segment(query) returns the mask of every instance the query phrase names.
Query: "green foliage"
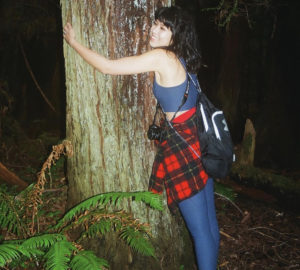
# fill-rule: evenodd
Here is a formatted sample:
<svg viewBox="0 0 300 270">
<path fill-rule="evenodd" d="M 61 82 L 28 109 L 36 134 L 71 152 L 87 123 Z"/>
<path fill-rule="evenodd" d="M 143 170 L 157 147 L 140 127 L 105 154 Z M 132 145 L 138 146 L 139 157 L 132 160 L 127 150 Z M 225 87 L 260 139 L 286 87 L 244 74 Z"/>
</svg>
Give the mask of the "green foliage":
<svg viewBox="0 0 300 270">
<path fill-rule="evenodd" d="M 82 202 L 67 212 L 59 221 L 57 211 L 51 211 L 51 205 L 44 206 L 44 201 L 49 201 L 47 194 L 43 192 L 49 182 L 46 177 L 46 170 L 51 176 L 51 167 L 56 164 L 58 168 L 63 166 L 63 162 L 59 163 L 59 158 L 63 154 L 68 155 L 72 152 L 68 141 L 63 141 L 63 143 L 52 147 L 53 149 L 47 160 L 43 165 L 36 184 L 30 186 L 19 194 L 8 193 L 6 189 L 0 186 L 0 229 L 4 229 L 6 233 L 0 243 L 0 267 L 7 266 L 11 268 L 21 267 L 33 269 L 43 267 L 48 270 L 65 269 L 101 269 L 108 266 L 107 261 L 97 257 L 92 252 L 84 251 L 80 245 L 81 240 L 86 237 L 93 238 L 103 235 L 111 231 L 119 234 L 120 240 L 124 240 L 132 249 L 146 256 L 154 256 L 154 249 L 150 242 L 148 231 L 150 226 L 141 223 L 130 214 L 115 208 L 120 207 L 120 201 L 130 199 L 137 202 L 142 202 L 154 209 L 162 210 L 163 206 L 160 195 L 149 192 L 113 192 L 96 195 Z M 56 225 L 47 224 L 47 217 L 51 217 L 51 223 Z M 81 235 L 74 233 L 74 229 L 82 231 Z M 56 172 L 52 169 L 52 173 L 56 176 Z M 42 225 L 45 221 L 48 226 Z"/>
<path fill-rule="evenodd" d="M 64 240 L 57 242 L 51 246 L 49 250 L 46 254 L 45 256 L 46 262 L 46 269 L 49 270 L 62 270 L 66 269 L 67 270 L 69 267 L 69 263 L 72 253 L 75 249 L 75 247 L 71 243 L 66 240 Z"/>
<path fill-rule="evenodd" d="M 57 219 L 58 215 L 54 212 L 50 212 L 43 208 L 43 200 L 47 199 L 43 192 L 35 193 L 38 184 L 30 186 L 25 190 L 18 194 L 9 194 L 5 189 L 0 187 L 0 228 L 5 229 L 11 239 L 17 240 L 5 240 L 0 243 L 0 267 L 7 267 L 12 268 L 21 267 L 33 269 L 43 267 L 43 269 L 52 270 L 75 269 L 73 270 L 104 269 L 108 267 L 108 263 L 105 259 L 99 258 L 92 252 L 83 250 L 80 243 L 83 238 L 93 238 L 104 235 L 109 232 L 114 232 L 119 235 L 119 239 L 123 241 L 134 251 L 146 256 L 151 256 L 155 258 L 155 251 L 150 239 L 148 225 L 141 223 L 130 214 L 118 209 L 122 200 L 130 200 L 144 203 L 150 207 L 157 210 L 162 210 L 163 206 L 161 196 L 147 191 L 141 192 L 113 192 L 96 195 L 80 203 L 71 209 L 59 220 L 55 220 L 56 225 L 49 228 L 43 227 L 42 231 L 38 233 L 32 229 L 33 219 L 36 219 L 37 225 L 40 217 L 51 217 Z M 35 198 L 37 202 L 37 211 L 35 215 L 31 215 L 34 208 L 30 207 L 31 197 Z M 74 230 L 83 232 L 79 235 L 73 233 Z M 52 164 L 48 163 L 48 170 Z M 231 192 L 227 190 L 227 197 Z M 44 184 L 38 187 L 44 187 L 46 180 Z M 72 235 L 77 235 L 73 239 Z"/>
<path fill-rule="evenodd" d="M 142 254 L 147 256 L 151 256 L 155 257 L 154 250 L 154 249 L 151 243 L 144 236 L 144 234 L 139 231 L 134 229 L 131 227 L 127 227 L 121 232 L 120 237 L 125 240 L 128 245 L 134 250 Z"/>
<path fill-rule="evenodd" d="M 6 263 L 11 261 L 20 257 L 20 250 L 18 247 L 18 246 L 11 244 L 4 244 L 0 245 L 0 267 L 6 266 L 5 265 Z"/>
<path fill-rule="evenodd" d="M 12 233 L 18 236 L 22 236 L 25 237 L 25 231 L 26 225 L 23 221 L 21 217 L 22 217 L 23 213 L 21 205 L 22 205 L 22 201 L 18 200 L 15 196 L 11 195 L 5 191 L 6 190 L 2 188 L 1 190 L 0 188 L 0 227 L 1 229 L 5 229 L 9 232 L 7 233 Z"/>
<path fill-rule="evenodd" d="M 11 262 L 14 260 L 17 260 L 21 258 L 21 256 L 24 256 L 28 258 L 35 257 L 43 255 L 43 251 L 36 249 L 32 249 L 24 247 L 22 245 L 10 243 L 8 243 L 0 245 L 0 267 L 2 267 Z"/>
<path fill-rule="evenodd" d="M 45 269 L 50 270 L 56 270 L 71 269 L 75 270 L 88 269 L 102 269 L 108 265 L 106 260 L 99 258 L 90 251 L 78 251 L 76 247 L 70 242 L 66 240 L 66 237 L 60 234 L 44 234 L 44 235 L 33 237 L 23 241 L 7 241 L 7 243 L 0 245 L 0 267 L 3 267 L 13 261 L 18 260 L 24 255 L 27 259 L 32 258 L 35 260 L 45 261 Z M 46 254 L 43 250 L 48 250 Z"/>
<path fill-rule="evenodd" d="M 29 249 L 44 248 L 48 248 L 53 245 L 57 242 L 60 241 L 65 240 L 65 238 L 63 235 L 59 234 L 42 234 L 44 235 L 36 236 L 32 237 L 23 241 L 22 246 L 23 247 Z"/>
<path fill-rule="evenodd" d="M 161 195 L 155 194 L 147 191 L 145 192 L 113 192 L 100 194 L 92 197 L 82 202 L 73 208 L 68 212 L 65 215 L 57 224 L 54 228 L 58 229 L 63 226 L 67 223 L 71 221 L 77 216 L 88 210 L 91 210 L 99 206 L 104 207 L 110 204 L 117 204 L 123 199 L 131 198 L 137 201 L 141 201 L 149 205 L 152 209 L 162 210 L 163 208 L 161 199 Z"/>
<path fill-rule="evenodd" d="M 54 258 L 47 254 L 52 254 L 50 253 L 51 249 L 60 243 L 64 244 L 59 244 L 63 247 L 66 241 L 65 236 L 58 234 L 44 234 L 39 236 L 35 236 L 24 240 L 6 241 L 0 247 L 0 266 L 4 266 L 14 260 L 19 259 L 23 256 L 27 258 L 33 258 L 35 259 L 39 257 L 43 257 L 43 256 L 47 259 L 47 263 L 54 266 L 53 259 Z M 58 247 L 58 251 L 63 254 L 63 248 Z M 48 252 L 45 257 L 44 250 L 50 249 Z M 55 258 L 56 261 L 59 261 L 60 258 Z M 69 241 L 68 244 L 72 245 Z"/>
<path fill-rule="evenodd" d="M 215 7 L 213 7 L 202 9 L 202 11 L 215 11 L 216 13 L 216 19 L 218 22 L 218 26 L 221 27 L 228 25 L 234 15 L 236 17 L 239 12 L 238 6 L 239 2 L 239 0 L 230 0 L 224 1 L 226 0 L 220 0 L 218 5 Z"/>
<path fill-rule="evenodd" d="M 108 218 L 103 218 L 99 220 L 99 222 L 93 224 L 84 232 L 83 237 L 88 237 L 90 238 L 95 237 L 100 234 L 103 235 L 111 230 L 112 224 L 118 229 L 120 228 L 119 220 L 116 217 L 115 220 L 112 220 Z"/>
<path fill-rule="evenodd" d="M 70 265 L 71 269 L 76 270 L 83 270 L 81 269 L 88 270 L 96 270 L 104 268 L 102 267 L 107 267 L 109 266 L 106 260 L 99 258 L 96 256 L 95 256 L 93 252 L 89 251 L 81 251 L 75 255 L 70 263 Z"/>
<path fill-rule="evenodd" d="M 214 12 L 215 14 L 214 18 L 216 23 L 219 27 L 228 27 L 230 23 L 234 18 L 241 17 L 245 17 L 248 23 L 249 28 L 252 28 L 254 23 L 254 17 L 258 15 L 260 10 L 266 11 L 270 10 L 275 9 L 276 5 L 282 5 L 282 3 L 277 3 L 267 0 L 263 1 L 259 0 L 250 0 L 246 1 L 236 0 L 220 0 L 217 6 L 205 8 L 201 9 L 201 11 L 208 12 Z M 276 20 L 274 12 L 272 15 L 274 17 L 274 21 Z"/>
<path fill-rule="evenodd" d="M 53 234 L 46 231 L 42 234 L 28 237 L 30 234 L 29 229 L 30 219 L 19 218 L 25 216 L 24 203 L 30 195 L 34 186 L 29 186 L 26 190 L 15 196 L 8 194 L 4 189 L 0 191 L 0 226 L 16 236 L 17 240 L 3 241 L 0 245 L 0 268 L 9 265 L 25 265 L 24 262 L 30 260 L 35 261 L 39 266 L 42 262 L 46 270 L 79 269 L 105 269 L 108 265 L 107 261 L 98 257 L 90 251 L 78 250 L 77 246 L 71 240 L 67 240 L 64 234 L 68 234 L 71 230 L 83 225 L 85 229 L 80 238 L 73 240 L 80 242 L 82 238 L 88 237 L 93 238 L 111 231 L 119 233 L 121 239 L 125 241 L 133 250 L 143 255 L 155 257 L 155 252 L 153 247 L 149 240 L 148 231 L 148 226 L 140 223 L 129 214 L 123 211 L 108 211 L 108 206 L 113 205 L 118 206 L 121 200 L 128 199 L 143 202 L 155 209 L 162 210 L 162 202 L 159 195 L 149 192 L 114 192 L 97 195 L 82 202 L 67 212 L 57 223 L 58 224 L 50 229 Z M 40 208 L 37 215 L 45 213 Z"/>
</svg>

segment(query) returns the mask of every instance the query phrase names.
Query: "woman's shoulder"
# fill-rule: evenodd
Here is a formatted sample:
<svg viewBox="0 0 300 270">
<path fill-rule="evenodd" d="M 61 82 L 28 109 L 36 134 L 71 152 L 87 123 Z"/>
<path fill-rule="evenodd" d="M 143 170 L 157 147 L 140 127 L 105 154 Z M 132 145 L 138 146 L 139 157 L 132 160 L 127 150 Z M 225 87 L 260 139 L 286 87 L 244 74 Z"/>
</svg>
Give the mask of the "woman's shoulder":
<svg viewBox="0 0 300 270">
<path fill-rule="evenodd" d="M 166 60 L 173 61 L 177 59 L 178 59 L 174 53 L 165 49 L 161 48 L 156 48 L 147 52 L 147 54 L 152 56 L 156 58 L 157 60 L 166 61 Z"/>
<path fill-rule="evenodd" d="M 163 86 L 168 87 L 169 87 L 180 84 L 186 79 L 186 74 L 185 69 L 178 57 L 172 52 L 166 50 L 161 48 L 158 48 L 151 51 L 156 59 L 157 59 L 158 63 L 158 65 L 157 63 L 158 68 L 155 73 L 155 78 L 157 83 Z"/>
</svg>

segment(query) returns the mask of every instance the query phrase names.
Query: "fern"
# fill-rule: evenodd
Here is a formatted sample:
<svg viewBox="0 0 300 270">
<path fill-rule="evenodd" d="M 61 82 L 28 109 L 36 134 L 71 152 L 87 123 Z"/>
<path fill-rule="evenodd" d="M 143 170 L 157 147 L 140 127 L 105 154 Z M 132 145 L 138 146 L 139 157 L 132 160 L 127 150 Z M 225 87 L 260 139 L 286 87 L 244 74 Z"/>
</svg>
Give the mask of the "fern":
<svg viewBox="0 0 300 270">
<path fill-rule="evenodd" d="M 60 270 L 69 269 L 69 263 L 72 252 L 76 249 L 71 243 L 64 239 L 60 241 L 51 246 L 45 257 L 47 260 L 45 264 L 47 270 Z"/>
<path fill-rule="evenodd" d="M 130 199 L 133 201 L 142 202 L 154 209 L 163 210 L 163 205 L 160 195 L 149 192 L 112 192 L 97 195 L 82 202 L 67 212 L 57 225 L 51 228 L 51 234 L 49 229 L 44 226 L 40 226 L 39 218 L 48 214 L 42 206 L 44 202 L 43 189 L 46 183 L 45 170 L 50 168 L 53 163 L 66 148 L 66 153 L 69 153 L 68 148 L 65 144 L 61 144 L 54 149 L 43 166 L 36 184 L 32 184 L 16 196 L 10 194 L 0 186 L 0 228 L 7 230 L 9 237 L 16 240 L 5 241 L 0 244 L 0 267 L 12 268 L 25 267 L 36 267 L 48 270 L 81 269 L 87 270 L 100 269 L 104 269 L 109 266 L 106 260 L 96 257 L 96 255 L 90 251 L 83 251 L 77 243 L 84 237 L 96 237 L 99 235 L 103 235 L 110 231 L 114 231 L 119 233 L 120 239 L 124 240 L 132 249 L 142 254 L 150 256 L 154 256 L 154 249 L 149 240 L 147 233 L 149 228 L 147 224 L 142 224 L 130 214 L 123 211 L 113 211 L 107 206 L 118 205 L 123 199 Z M 68 232 L 79 227 L 85 229 L 80 238 L 76 238 L 68 241 L 61 231 Z M 48 233 L 36 235 L 36 232 L 41 230 Z"/>
<path fill-rule="evenodd" d="M 161 195 L 150 192 L 146 191 L 148 192 L 136 192 L 135 196 L 135 200 L 138 201 L 142 201 L 147 204 L 149 204 L 150 207 L 154 209 L 162 211 L 163 210 L 162 197 Z"/>
<path fill-rule="evenodd" d="M 111 204 L 116 204 L 122 199 L 131 198 L 137 201 L 142 201 L 147 204 L 151 207 L 158 210 L 162 210 L 163 208 L 161 198 L 161 196 L 147 191 L 148 192 L 113 192 L 100 194 L 92 197 L 82 202 L 67 212 L 63 218 L 58 222 L 54 229 L 60 229 L 67 223 L 73 220 L 74 217 L 86 211 L 91 211 L 93 208 L 101 206 L 103 207 L 110 203 Z"/>
<path fill-rule="evenodd" d="M 125 240 L 128 245 L 136 251 L 137 251 L 142 254 L 147 256 L 151 256 L 155 257 L 154 250 L 154 249 L 152 245 L 146 237 L 146 234 L 141 232 L 142 231 L 135 230 L 131 227 L 127 227 L 121 232 L 120 237 L 124 240 Z"/>
<path fill-rule="evenodd" d="M 97 236 L 97 235 L 101 234 L 103 235 L 111 230 L 113 225 L 115 225 L 117 228 L 118 230 L 121 226 L 120 221 L 118 220 L 113 220 L 105 218 L 100 219 L 98 222 L 93 224 L 84 232 L 83 237 L 87 237 L 92 238 Z"/>
<path fill-rule="evenodd" d="M 44 248 L 48 248 L 53 245 L 57 242 L 60 241 L 65 240 L 65 238 L 63 235 L 59 234 L 43 234 L 43 235 L 31 237 L 32 238 L 27 239 L 22 243 L 22 247 L 26 248 L 27 249 Z"/>
<path fill-rule="evenodd" d="M 4 244 L 0 245 L 0 267 L 2 267 L 6 264 L 14 259 L 18 259 L 21 255 L 20 250 L 18 247 L 18 246 L 11 244 Z"/>
<path fill-rule="evenodd" d="M 106 260 L 99 258 L 92 252 L 90 251 L 81 251 L 75 255 L 71 261 L 70 264 L 71 269 L 76 270 L 83 270 L 81 269 L 88 270 L 94 270 L 105 269 L 102 267 L 109 267 L 109 266 Z"/>
<path fill-rule="evenodd" d="M 36 249 L 27 249 L 19 245 L 10 243 L 8 243 L 0 245 L 0 267 L 2 267 L 11 262 L 17 260 L 23 255 L 27 257 L 28 258 L 30 258 L 34 256 L 39 256 L 45 254 L 41 251 Z"/>
<path fill-rule="evenodd" d="M 20 217 L 21 213 L 22 214 L 20 202 L 15 200 L 14 196 L 12 196 L 5 192 L 1 191 L 0 192 L 0 228 L 5 228 L 10 234 L 10 232 L 18 236 L 22 236 L 25 237 L 26 235 L 26 229 L 25 231 L 26 226 Z"/>
<path fill-rule="evenodd" d="M 53 245 L 58 241 L 65 241 L 65 236 L 58 234 L 44 234 L 44 235 L 32 237 L 28 239 L 24 240 L 7 241 L 6 240 L 4 244 L 0 245 L 0 266 L 2 266 L 18 259 L 22 256 L 26 256 L 28 258 L 34 257 L 35 258 L 40 257 L 44 255 L 44 252 L 40 249 L 46 249 Z"/>
</svg>

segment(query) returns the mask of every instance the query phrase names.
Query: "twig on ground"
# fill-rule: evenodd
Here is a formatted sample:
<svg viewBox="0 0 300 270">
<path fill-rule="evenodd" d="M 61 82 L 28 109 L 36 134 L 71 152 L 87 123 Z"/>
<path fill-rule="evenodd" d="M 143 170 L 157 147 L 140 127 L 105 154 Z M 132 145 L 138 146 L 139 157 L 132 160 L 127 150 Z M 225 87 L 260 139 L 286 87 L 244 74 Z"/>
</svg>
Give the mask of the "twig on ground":
<svg viewBox="0 0 300 270">
<path fill-rule="evenodd" d="M 214 193 L 223 199 L 227 200 L 228 201 L 240 212 L 243 217 L 244 215 L 244 214 L 242 210 L 231 200 L 225 196 L 219 193 L 216 192 Z"/>
<path fill-rule="evenodd" d="M 235 240 L 235 238 L 224 232 L 220 230 L 220 232 L 219 230 L 220 234 L 222 234 L 224 236 L 233 240 Z"/>
</svg>

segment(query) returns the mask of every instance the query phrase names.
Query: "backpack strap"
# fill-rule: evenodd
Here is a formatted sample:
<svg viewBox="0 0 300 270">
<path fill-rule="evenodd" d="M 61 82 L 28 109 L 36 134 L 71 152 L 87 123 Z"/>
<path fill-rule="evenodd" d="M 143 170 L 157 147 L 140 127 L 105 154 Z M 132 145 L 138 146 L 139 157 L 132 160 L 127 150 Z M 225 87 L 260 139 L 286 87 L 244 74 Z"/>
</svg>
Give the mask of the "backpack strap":
<svg viewBox="0 0 300 270">
<path fill-rule="evenodd" d="M 198 79 L 194 80 L 192 76 L 187 70 L 185 62 L 183 58 L 181 56 L 179 59 L 185 70 L 188 76 L 188 79 L 192 81 L 196 88 L 199 93 L 201 93 L 202 92 Z"/>
<path fill-rule="evenodd" d="M 187 84 L 184 95 L 183 95 L 181 103 L 178 108 L 176 112 L 174 113 L 172 118 L 171 120 L 167 120 L 168 122 L 172 122 L 175 118 L 177 113 L 178 113 L 185 103 L 188 97 L 190 82 L 190 80 L 187 80 Z M 163 109 L 160 105 L 158 101 L 157 102 L 158 106 L 161 108 L 165 115 L 165 113 Z"/>
<path fill-rule="evenodd" d="M 172 123 L 171 123 L 174 118 L 174 116 L 170 121 L 166 119 L 168 124 L 170 127 L 183 142 L 185 142 L 192 152 L 200 159 L 201 159 L 201 157 L 189 143 L 183 138 L 173 126 Z M 190 73 L 187 71 L 185 63 L 183 59 L 184 58 L 179 58 L 179 59 L 183 66 L 188 76 L 188 84 L 189 86 L 189 82 L 192 81 L 196 88 L 200 95 L 202 92 L 198 81 L 197 79 L 195 83 L 195 81 L 192 77 Z M 183 102 L 181 106 L 180 107 L 184 104 L 187 98 L 189 88 L 188 86 L 185 94 L 183 98 Z"/>
</svg>

